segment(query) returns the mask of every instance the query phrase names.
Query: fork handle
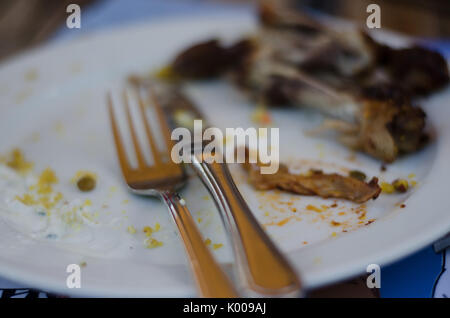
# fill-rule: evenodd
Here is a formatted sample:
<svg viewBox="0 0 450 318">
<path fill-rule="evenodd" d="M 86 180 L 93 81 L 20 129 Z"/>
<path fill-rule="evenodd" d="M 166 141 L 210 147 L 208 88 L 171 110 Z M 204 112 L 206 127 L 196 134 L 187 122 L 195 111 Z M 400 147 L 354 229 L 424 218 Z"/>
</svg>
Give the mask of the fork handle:
<svg viewBox="0 0 450 318">
<path fill-rule="evenodd" d="M 195 170 L 213 197 L 227 229 L 230 233 L 240 282 L 245 284 L 244 288 L 257 295 L 281 297 L 286 296 L 301 296 L 300 282 L 294 270 L 265 232 L 255 218 L 237 188 L 225 163 L 207 163 L 199 159 L 196 155 L 192 154 L 191 159 Z"/>
<path fill-rule="evenodd" d="M 201 296 L 209 298 L 226 298 L 239 297 L 228 278 L 214 259 L 210 251 L 204 242 L 187 207 L 185 201 L 177 193 L 169 192 L 161 192 L 160 195 L 170 211 L 173 218 L 177 226 L 186 250 L 191 267 Z"/>
</svg>

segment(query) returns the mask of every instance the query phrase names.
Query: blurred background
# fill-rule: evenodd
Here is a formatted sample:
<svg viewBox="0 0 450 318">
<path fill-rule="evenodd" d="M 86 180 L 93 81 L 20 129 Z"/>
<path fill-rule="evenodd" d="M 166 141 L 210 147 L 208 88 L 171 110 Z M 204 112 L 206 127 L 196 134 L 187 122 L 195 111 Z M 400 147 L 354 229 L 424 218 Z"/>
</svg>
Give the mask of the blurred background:
<svg viewBox="0 0 450 318">
<path fill-rule="evenodd" d="M 363 14 L 369 4 L 374 3 L 379 5 L 381 9 L 381 13 L 382 27 L 414 36 L 434 38 L 450 38 L 450 1 L 446 0 L 359 0 L 338 0 L 334 1 L 326 0 L 298 0 L 297 3 L 333 15 L 350 19 L 357 22 L 364 23 L 366 19 L 367 15 Z"/>
<path fill-rule="evenodd" d="M 36 45 L 50 38 L 54 37 L 63 26 L 67 17 L 66 8 L 68 4 L 75 3 L 81 6 L 83 12 L 86 8 L 90 14 L 86 26 L 95 26 L 97 20 L 103 20 L 112 12 L 112 8 L 121 6 L 121 10 L 109 17 L 109 22 L 123 22 L 127 20 L 137 20 L 151 17 L 171 10 L 175 13 L 201 11 L 208 9 L 223 10 L 242 7 L 248 8 L 253 6 L 258 0 L 91 0 L 0 0 L 0 58 L 1 60 L 25 49 Z M 450 0 L 444 0 L 300 0 L 291 0 L 299 10 L 313 10 L 317 12 L 329 14 L 333 16 L 346 18 L 358 23 L 364 23 L 367 17 L 366 8 L 371 3 L 377 3 L 381 8 L 381 27 L 441 43 L 448 48 L 450 36 Z M 86 27 L 83 31 L 88 31 L 92 28 Z"/>
</svg>

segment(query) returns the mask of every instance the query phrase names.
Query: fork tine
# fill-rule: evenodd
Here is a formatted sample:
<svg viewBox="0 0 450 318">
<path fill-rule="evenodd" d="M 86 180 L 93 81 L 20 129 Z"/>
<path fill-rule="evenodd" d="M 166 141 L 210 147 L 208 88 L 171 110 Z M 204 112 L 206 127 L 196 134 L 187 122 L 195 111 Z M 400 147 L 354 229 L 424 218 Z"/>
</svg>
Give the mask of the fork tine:
<svg viewBox="0 0 450 318">
<path fill-rule="evenodd" d="M 137 159 L 139 168 L 144 168 L 146 165 L 144 157 L 142 153 L 141 147 L 140 147 L 136 132 L 134 128 L 133 121 L 131 115 L 131 113 L 126 90 L 124 90 L 123 93 L 124 104 L 125 106 L 127 118 L 128 123 L 132 139 Z"/>
<path fill-rule="evenodd" d="M 138 102 L 141 113 L 141 116 L 143 120 L 146 133 L 151 149 L 155 164 L 159 164 L 161 162 L 159 150 L 158 151 L 157 145 L 150 128 L 145 111 L 144 101 L 143 100 L 140 92 L 138 90 Z"/>
<path fill-rule="evenodd" d="M 162 108 L 151 87 L 149 89 L 150 94 L 149 94 L 153 102 L 157 117 L 159 122 L 161 126 L 161 128 L 166 145 L 169 150 L 169 152 L 173 145 L 173 141 L 172 141 L 169 133 L 170 131 L 167 121 L 167 119 L 163 112 Z"/>
<path fill-rule="evenodd" d="M 119 160 L 120 165 L 123 173 L 125 176 L 128 175 L 130 168 L 126 154 L 120 135 L 119 130 L 114 113 L 112 101 L 110 92 L 107 96 L 107 101 L 109 112 L 111 125 L 113 132 L 114 139 Z"/>
</svg>

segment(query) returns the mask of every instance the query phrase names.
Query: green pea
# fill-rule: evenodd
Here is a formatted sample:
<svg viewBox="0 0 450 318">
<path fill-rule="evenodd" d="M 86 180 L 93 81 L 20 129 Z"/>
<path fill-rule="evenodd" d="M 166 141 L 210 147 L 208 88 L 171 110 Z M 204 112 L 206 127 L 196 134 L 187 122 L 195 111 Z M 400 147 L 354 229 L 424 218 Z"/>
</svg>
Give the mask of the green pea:
<svg viewBox="0 0 450 318">
<path fill-rule="evenodd" d="M 349 172 L 349 176 L 353 178 L 361 181 L 365 181 L 367 177 L 366 178 L 366 174 L 358 170 L 353 170 Z"/>
<path fill-rule="evenodd" d="M 87 192 L 92 191 L 96 186 L 96 180 L 91 176 L 84 176 L 78 180 L 77 185 L 80 191 Z"/>
</svg>

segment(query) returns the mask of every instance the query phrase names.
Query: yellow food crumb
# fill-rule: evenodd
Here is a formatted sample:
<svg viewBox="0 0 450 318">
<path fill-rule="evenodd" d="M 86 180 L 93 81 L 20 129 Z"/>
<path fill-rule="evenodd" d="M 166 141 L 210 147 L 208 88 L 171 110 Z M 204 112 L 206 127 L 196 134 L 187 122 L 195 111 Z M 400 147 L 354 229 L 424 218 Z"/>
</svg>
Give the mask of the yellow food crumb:
<svg viewBox="0 0 450 318">
<path fill-rule="evenodd" d="M 33 167 L 33 163 L 26 160 L 24 155 L 22 151 L 17 148 L 12 150 L 12 151 L 7 157 L 6 161 L 6 165 L 20 174 L 24 175 L 25 174 L 29 172 Z"/>
<path fill-rule="evenodd" d="M 251 120 L 255 123 L 263 125 L 269 125 L 272 121 L 271 115 L 270 113 L 264 105 L 258 105 L 252 114 L 251 116 Z"/>
<path fill-rule="evenodd" d="M 282 226 L 289 222 L 291 218 L 289 217 L 286 218 L 280 221 L 275 225 L 279 226 Z"/>
<path fill-rule="evenodd" d="M 16 196 L 15 198 L 24 204 L 28 206 L 30 206 L 36 204 L 37 202 L 31 194 L 26 193 L 22 196 L 24 197 Z"/>
<path fill-rule="evenodd" d="M 53 205 L 51 201 L 50 200 L 49 196 L 45 195 L 40 197 L 39 202 L 44 208 L 49 209 L 53 207 Z"/>
<path fill-rule="evenodd" d="M 88 206 L 92 206 L 92 201 L 90 199 L 86 199 L 83 204 L 83 206 L 87 207 Z"/>
<path fill-rule="evenodd" d="M 38 73 L 36 69 L 32 69 L 28 70 L 25 74 L 25 76 L 24 76 L 26 81 L 33 81 L 37 79 L 38 75 Z"/>
<path fill-rule="evenodd" d="M 88 212 L 85 211 L 80 214 L 86 219 L 92 222 L 94 221 L 94 215 Z"/>
<path fill-rule="evenodd" d="M 213 244 L 213 249 L 216 250 L 222 247 L 224 245 L 220 243 L 216 244 Z"/>
<path fill-rule="evenodd" d="M 126 199 L 122 201 L 123 204 L 127 204 L 130 202 L 128 201 L 130 200 Z"/>
<path fill-rule="evenodd" d="M 37 193 L 40 194 L 48 194 L 52 192 L 52 185 L 58 183 L 58 179 L 56 175 L 52 169 L 48 168 L 47 167 L 41 174 L 38 180 L 37 187 Z"/>
<path fill-rule="evenodd" d="M 169 65 L 162 67 L 156 71 L 155 71 L 153 75 L 157 78 L 163 80 L 172 80 L 176 78 L 176 73 L 175 73 L 170 65 Z"/>
<path fill-rule="evenodd" d="M 46 209 L 50 209 L 54 207 L 57 203 L 63 199 L 63 197 L 62 193 L 58 192 L 53 198 L 53 200 L 52 202 L 48 196 L 41 196 L 40 201 L 41 205 L 45 207 Z M 48 213 L 50 213 L 49 211 Z"/>
<path fill-rule="evenodd" d="M 58 201 L 62 200 L 63 196 L 61 192 L 58 192 L 54 198 L 55 203 L 56 202 L 60 202 Z"/>
<path fill-rule="evenodd" d="M 204 241 L 205 245 L 209 246 L 211 244 L 211 240 L 209 238 L 205 239 L 205 243 Z"/>
<path fill-rule="evenodd" d="M 146 248 L 148 248 L 150 249 L 158 247 L 163 246 L 163 242 L 156 240 L 158 239 L 152 238 L 148 238 L 145 242 Z"/>
<path fill-rule="evenodd" d="M 331 236 L 334 237 L 338 236 L 337 235 L 337 233 L 336 232 L 332 232 Z"/>
<path fill-rule="evenodd" d="M 79 266 L 82 267 L 86 267 L 87 265 L 88 264 L 84 261 L 80 263 Z"/>
<path fill-rule="evenodd" d="M 181 109 L 176 109 L 173 115 L 174 120 L 177 124 L 187 128 L 190 129 L 194 129 L 194 120 L 196 119 L 193 113 L 187 110 Z"/>
<path fill-rule="evenodd" d="M 54 131 L 61 135 L 65 132 L 64 124 L 63 126 L 62 122 L 56 122 L 54 125 Z"/>
<path fill-rule="evenodd" d="M 15 96 L 15 100 L 17 104 L 21 104 L 22 103 L 26 100 L 31 96 L 33 92 L 32 88 L 28 87 L 29 88 L 26 88 L 21 91 Z"/>
<path fill-rule="evenodd" d="M 158 232 L 159 231 L 161 227 L 159 223 L 156 223 L 154 227 L 155 228 L 153 228 L 149 226 L 145 226 L 143 229 L 144 234 L 148 237 L 150 237 L 154 232 Z"/>
<path fill-rule="evenodd" d="M 308 210 L 314 211 L 319 213 L 324 211 L 321 210 L 321 209 L 313 205 L 307 205 L 306 208 Z"/>
<path fill-rule="evenodd" d="M 416 174 L 412 173 L 411 172 L 408 176 L 408 178 L 412 179 L 416 177 Z"/>
<path fill-rule="evenodd" d="M 418 186 L 417 185 L 417 181 L 412 180 L 411 182 L 410 182 L 412 187 Z"/>
<path fill-rule="evenodd" d="M 58 203 L 64 199 L 62 192 L 53 192 L 52 185 L 58 183 L 58 179 L 54 171 L 49 168 L 47 168 L 39 175 L 37 183 L 29 187 L 29 191 L 35 191 L 32 193 L 26 193 L 21 196 L 16 196 L 16 199 L 25 204 L 39 207 L 43 207 L 45 211 L 40 210 L 38 214 L 50 216 L 57 212 L 58 217 L 60 217 L 62 221 L 74 229 L 78 230 L 85 221 L 98 223 L 97 219 L 99 215 L 99 212 L 92 213 L 82 209 L 85 207 L 91 205 L 91 200 L 86 200 L 83 205 L 74 206 L 71 210 L 65 211 L 59 210 L 51 211 Z"/>
<path fill-rule="evenodd" d="M 127 227 L 127 232 L 131 234 L 135 234 L 136 232 L 136 230 L 134 226 L 132 225 L 131 225 Z"/>
<path fill-rule="evenodd" d="M 209 200 L 209 196 L 203 196 L 202 199 L 206 201 Z"/>
<path fill-rule="evenodd" d="M 202 218 L 200 217 L 197 219 L 198 223 L 201 223 L 202 222 Z"/>
<path fill-rule="evenodd" d="M 380 185 L 381 189 L 383 193 L 391 194 L 395 192 L 395 189 L 393 185 L 389 183 L 385 182 L 381 182 Z"/>
<path fill-rule="evenodd" d="M 153 229 L 149 226 L 145 226 L 143 229 L 144 234 L 148 237 L 150 237 L 153 232 Z"/>
</svg>

